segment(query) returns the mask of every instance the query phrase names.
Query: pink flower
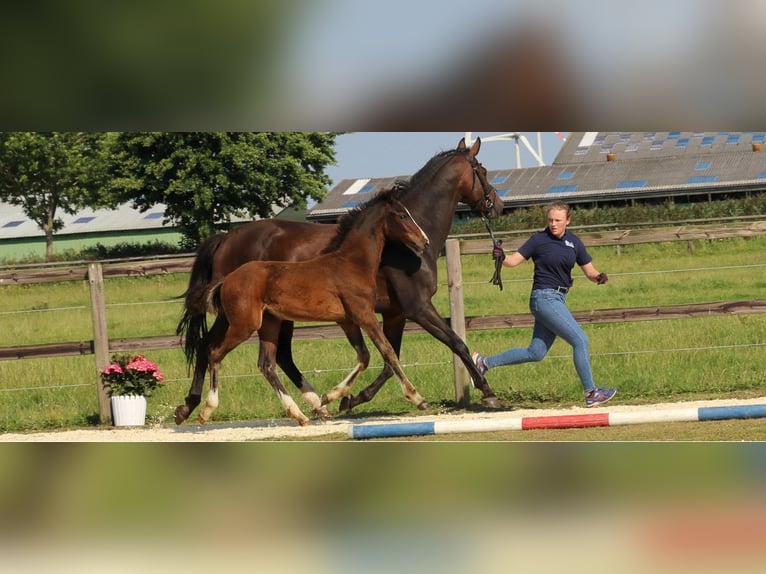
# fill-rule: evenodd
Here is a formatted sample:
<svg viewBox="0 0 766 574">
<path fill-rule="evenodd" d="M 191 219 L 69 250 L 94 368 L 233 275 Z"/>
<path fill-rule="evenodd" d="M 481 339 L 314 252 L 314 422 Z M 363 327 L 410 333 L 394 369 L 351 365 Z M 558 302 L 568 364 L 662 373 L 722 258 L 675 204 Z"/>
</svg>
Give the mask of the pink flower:
<svg viewBox="0 0 766 574">
<path fill-rule="evenodd" d="M 142 355 L 137 355 L 131 358 L 131 362 L 127 364 L 126 369 L 131 370 L 142 372 L 150 372 L 159 370 L 157 364 L 144 358 Z"/>
<path fill-rule="evenodd" d="M 164 378 L 156 363 L 147 359 L 143 355 L 137 354 L 133 355 L 117 354 L 112 357 L 112 363 L 107 366 L 102 373 L 104 382 L 112 395 L 141 394 L 148 396 L 163 382 Z"/>
<path fill-rule="evenodd" d="M 123 370 L 120 366 L 119 364 L 113 363 L 109 365 L 104 369 L 104 375 L 119 374 L 123 374 Z"/>
</svg>

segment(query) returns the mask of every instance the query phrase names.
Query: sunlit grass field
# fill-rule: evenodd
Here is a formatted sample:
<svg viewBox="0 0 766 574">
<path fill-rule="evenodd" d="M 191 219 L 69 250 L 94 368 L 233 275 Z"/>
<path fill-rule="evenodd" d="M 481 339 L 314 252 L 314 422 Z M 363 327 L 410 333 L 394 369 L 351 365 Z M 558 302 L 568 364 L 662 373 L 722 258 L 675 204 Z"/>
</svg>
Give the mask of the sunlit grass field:
<svg viewBox="0 0 766 574">
<path fill-rule="evenodd" d="M 766 315 L 732 316 L 584 325 L 591 342 L 593 371 L 598 384 L 617 386 L 622 404 L 759 395 L 766 391 L 765 359 Z M 578 275 L 567 303 L 575 311 L 753 299 L 762 298 L 766 292 L 766 238 L 695 241 L 690 250 L 685 242 L 623 247 L 619 254 L 612 248 L 591 248 L 596 268 L 609 274 L 610 282 L 598 287 Z M 0 361 L 0 431 L 80 427 L 97 424 L 98 412 L 94 356 Z M 93 339 L 88 286 L 84 281 L 0 287 L 0 347 Z M 107 322 L 110 339 L 173 335 L 182 307 L 179 295 L 186 289 L 187 274 L 106 280 Z M 582 392 L 571 361 L 571 348 L 558 340 L 546 361 L 490 371 L 489 384 L 509 407 L 537 408 L 581 404 Z M 285 418 L 278 399 L 256 368 L 257 345 L 243 345 L 228 356 L 222 367 L 221 403 L 214 416 L 216 421 Z M 493 270 L 490 254 L 462 256 L 466 317 L 526 313 L 533 266 L 529 263 L 503 273 L 504 291 L 488 283 Z M 401 358 L 409 377 L 436 410 L 455 408 L 452 356 L 448 349 L 426 334 L 406 334 Z M 319 341 L 295 341 L 295 360 L 320 393 L 337 384 L 355 364 L 355 354 L 344 338 Z M 172 424 L 172 411 L 187 393 L 189 380 L 181 349 L 168 349 L 148 353 L 159 364 L 168 382 L 149 399 L 148 418 L 152 424 Z M 531 328 L 467 332 L 468 347 L 486 354 L 528 344 Z M 398 383 L 390 381 L 372 402 L 359 406 L 352 415 L 415 413 L 415 407 L 403 399 Z M 440 286 L 433 303 L 444 316 L 450 315 L 444 258 L 440 259 Z M 373 349 L 371 367 L 354 386 L 357 393 L 379 373 L 382 360 Z M 295 400 L 308 412 L 298 393 Z"/>
</svg>

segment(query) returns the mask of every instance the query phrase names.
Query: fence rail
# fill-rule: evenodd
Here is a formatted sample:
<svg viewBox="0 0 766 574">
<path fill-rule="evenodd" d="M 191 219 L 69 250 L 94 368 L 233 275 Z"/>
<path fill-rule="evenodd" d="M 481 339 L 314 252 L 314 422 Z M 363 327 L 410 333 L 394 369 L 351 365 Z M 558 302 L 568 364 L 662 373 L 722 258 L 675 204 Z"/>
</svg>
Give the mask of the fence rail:
<svg viewBox="0 0 766 574">
<path fill-rule="evenodd" d="M 640 321 L 766 313 L 766 299 L 751 300 L 627 308 L 572 312 L 579 323 L 589 324 Z M 94 340 L 8 347 L 0 347 L 0 361 L 52 357 L 94 355 Z M 109 352 L 139 352 L 183 347 L 183 339 L 176 335 L 151 337 L 110 339 L 108 345 Z M 532 314 L 510 314 L 494 316 L 471 316 L 465 318 L 465 331 L 531 327 L 535 323 Z M 344 334 L 338 325 L 326 325 L 295 327 L 294 340 L 311 340 L 345 338 Z M 418 323 L 408 322 L 405 327 L 405 333 L 427 333 Z M 246 343 L 256 343 L 258 338 L 256 333 Z"/>
</svg>

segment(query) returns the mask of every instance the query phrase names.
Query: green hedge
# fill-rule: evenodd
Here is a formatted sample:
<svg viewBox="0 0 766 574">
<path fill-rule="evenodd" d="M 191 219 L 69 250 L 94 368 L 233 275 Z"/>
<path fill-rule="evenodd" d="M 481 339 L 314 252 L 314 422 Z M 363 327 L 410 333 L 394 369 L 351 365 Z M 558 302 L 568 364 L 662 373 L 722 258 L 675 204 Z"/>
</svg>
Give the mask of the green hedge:
<svg viewBox="0 0 766 574">
<path fill-rule="evenodd" d="M 591 208 L 572 206 L 572 226 L 578 226 L 609 224 L 615 223 L 624 226 L 650 222 L 654 223 L 669 222 L 693 219 L 708 219 L 724 217 L 739 217 L 757 215 L 766 215 L 766 193 L 759 193 L 745 198 L 729 199 L 692 203 L 678 203 L 668 200 L 658 204 L 645 203 L 637 205 L 611 206 Z M 520 208 L 493 221 L 492 228 L 498 231 L 511 231 L 525 229 L 535 229 L 544 227 L 546 219 L 546 204 L 525 208 Z M 455 222 L 452 228 L 451 234 L 474 233 L 485 233 L 485 227 L 479 219 L 468 219 Z"/>
</svg>

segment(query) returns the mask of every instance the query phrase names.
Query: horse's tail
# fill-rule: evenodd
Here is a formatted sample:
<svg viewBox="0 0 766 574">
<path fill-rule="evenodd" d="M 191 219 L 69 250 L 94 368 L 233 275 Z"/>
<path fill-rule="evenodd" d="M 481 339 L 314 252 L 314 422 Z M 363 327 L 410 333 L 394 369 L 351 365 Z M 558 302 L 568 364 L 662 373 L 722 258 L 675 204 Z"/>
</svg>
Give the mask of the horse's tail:
<svg viewBox="0 0 766 574">
<path fill-rule="evenodd" d="M 215 234 L 199 246 L 192 269 L 188 287 L 186 291 L 182 296 L 185 300 L 183 314 L 176 328 L 176 334 L 185 338 L 184 348 L 187 364 L 190 369 L 195 362 L 200 347 L 204 342 L 208 333 L 207 318 L 207 294 L 213 274 L 213 265 L 215 254 L 225 238 L 225 234 Z"/>
</svg>

